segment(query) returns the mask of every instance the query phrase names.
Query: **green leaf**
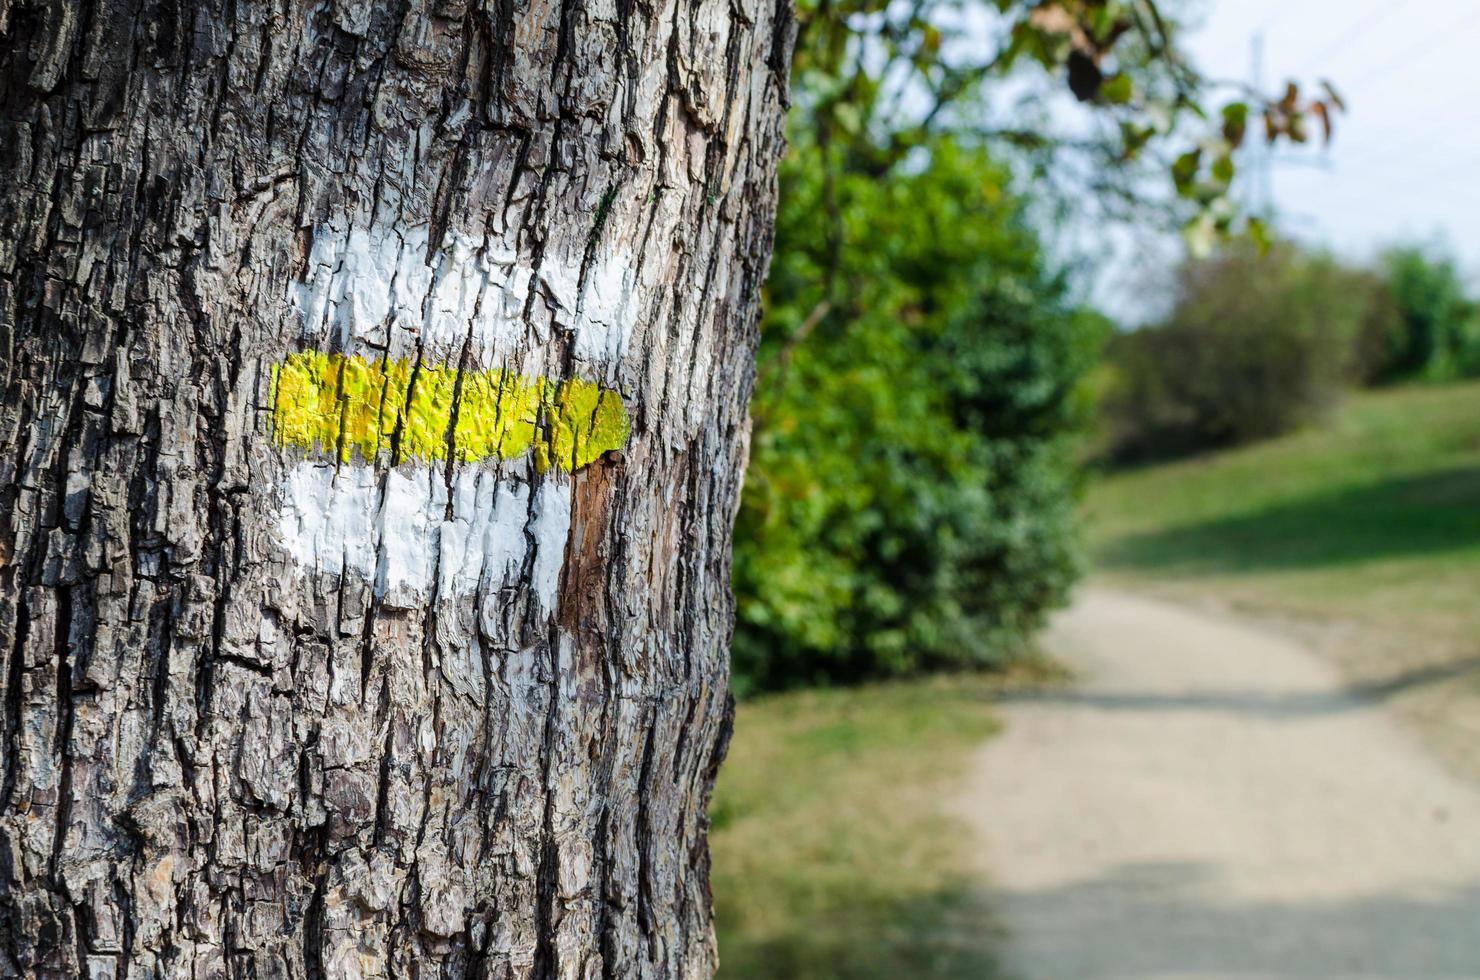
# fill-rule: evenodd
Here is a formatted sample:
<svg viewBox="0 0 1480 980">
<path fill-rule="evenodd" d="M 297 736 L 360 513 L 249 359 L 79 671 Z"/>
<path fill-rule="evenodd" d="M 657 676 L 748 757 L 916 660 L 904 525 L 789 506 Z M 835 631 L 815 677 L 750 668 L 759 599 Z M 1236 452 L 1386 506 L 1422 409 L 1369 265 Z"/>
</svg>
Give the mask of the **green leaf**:
<svg viewBox="0 0 1480 980">
<path fill-rule="evenodd" d="M 1211 173 L 1213 180 L 1225 187 L 1232 182 L 1235 172 L 1235 165 L 1231 155 L 1223 154 L 1216 158 L 1211 167 Z"/>
<path fill-rule="evenodd" d="M 851 135 L 859 131 L 861 124 L 861 114 L 858 106 L 850 102 L 841 102 L 834 106 L 834 117 L 839 127 L 842 131 Z"/>
<path fill-rule="evenodd" d="M 1254 242 L 1261 256 L 1268 255 L 1273 243 L 1268 227 L 1262 219 L 1255 217 L 1250 217 L 1247 222 L 1247 230 L 1249 238 Z"/>
<path fill-rule="evenodd" d="M 1225 106 L 1222 111 L 1223 127 L 1223 135 L 1226 141 L 1234 148 L 1241 146 L 1246 135 L 1249 110 L 1247 103 L 1238 102 Z"/>
<path fill-rule="evenodd" d="M 1177 190 L 1180 195 L 1187 197 L 1193 193 L 1196 177 L 1201 164 L 1202 152 L 1201 147 L 1180 155 L 1172 166 L 1172 175 Z"/>
<path fill-rule="evenodd" d="M 1116 75 L 1105 81 L 1100 90 L 1101 95 L 1106 102 L 1118 105 L 1122 105 L 1130 102 L 1134 94 L 1134 88 L 1132 80 L 1128 75 L 1122 73 Z"/>
<path fill-rule="evenodd" d="M 1150 127 L 1127 122 L 1122 124 L 1123 155 L 1126 160 L 1134 159 L 1149 142 L 1155 134 L 1154 130 Z"/>
</svg>

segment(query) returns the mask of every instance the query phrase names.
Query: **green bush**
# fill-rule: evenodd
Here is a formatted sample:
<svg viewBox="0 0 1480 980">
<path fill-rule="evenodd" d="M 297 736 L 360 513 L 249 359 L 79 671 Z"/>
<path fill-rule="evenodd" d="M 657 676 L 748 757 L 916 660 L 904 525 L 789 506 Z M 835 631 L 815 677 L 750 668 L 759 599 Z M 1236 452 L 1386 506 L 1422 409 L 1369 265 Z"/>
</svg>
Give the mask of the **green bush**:
<svg viewBox="0 0 1480 980">
<path fill-rule="evenodd" d="M 1368 342 L 1373 357 L 1367 379 L 1376 382 L 1408 380 L 1445 380 L 1480 374 L 1480 308 L 1466 296 L 1464 284 L 1452 260 L 1419 247 L 1403 247 L 1388 251 L 1381 260 L 1387 286 L 1383 300 L 1390 313 L 1374 325 L 1374 335 Z"/>
<path fill-rule="evenodd" d="M 1100 320 L 1071 309 L 1001 171 L 982 154 L 942 142 L 916 170 L 881 181 L 859 172 L 823 177 L 816 147 L 800 139 L 782 168 L 782 201 L 762 342 L 751 464 L 737 530 L 734 580 L 739 607 L 733 661 L 739 690 L 844 681 L 998 662 L 1025 647 L 1047 612 L 1062 601 L 1077 571 L 1073 520 L 1072 439 L 1085 417 L 1081 379 L 1095 358 L 1106 329 Z"/>
<path fill-rule="evenodd" d="M 1186 264 L 1180 272 L 1174 310 L 1164 323 L 1117 336 L 1109 346 L 1109 378 L 1104 391 L 1103 438 L 1111 458 L 1121 461 L 1174 456 L 1267 438 L 1291 430 L 1321 415 L 1362 371 L 1360 349 L 1382 283 L 1370 274 L 1344 267 L 1325 255 L 1307 255 L 1286 244 L 1261 255 L 1251 246 L 1234 247 L 1210 260 Z"/>
</svg>

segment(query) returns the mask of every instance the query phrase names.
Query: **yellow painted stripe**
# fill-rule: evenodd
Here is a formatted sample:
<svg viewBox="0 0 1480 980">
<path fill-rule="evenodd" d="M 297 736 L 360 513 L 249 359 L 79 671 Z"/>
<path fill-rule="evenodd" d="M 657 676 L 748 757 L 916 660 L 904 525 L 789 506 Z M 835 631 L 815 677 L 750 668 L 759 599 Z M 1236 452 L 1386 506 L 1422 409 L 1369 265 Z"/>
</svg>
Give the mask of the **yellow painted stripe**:
<svg viewBox="0 0 1480 980">
<path fill-rule="evenodd" d="M 273 370 L 273 437 L 280 446 L 335 455 L 340 461 L 388 459 L 392 462 L 446 460 L 471 461 L 515 458 L 533 449 L 538 469 L 575 470 L 624 445 L 631 429 L 626 409 L 617 393 L 580 378 L 561 382 L 524 378 L 510 371 L 459 371 L 454 367 L 308 351 L 293 353 Z"/>
</svg>

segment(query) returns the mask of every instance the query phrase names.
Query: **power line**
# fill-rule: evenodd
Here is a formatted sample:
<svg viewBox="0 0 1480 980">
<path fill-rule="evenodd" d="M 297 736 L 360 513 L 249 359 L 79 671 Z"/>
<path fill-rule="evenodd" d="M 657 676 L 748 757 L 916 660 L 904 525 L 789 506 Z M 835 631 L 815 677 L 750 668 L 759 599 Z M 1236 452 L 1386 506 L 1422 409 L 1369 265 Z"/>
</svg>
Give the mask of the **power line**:
<svg viewBox="0 0 1480 980">
<path fill-rule="evenodd" d="M 1471 33 L 1456 30 L 1480 15 L 1480 5 L 1472 4 L 1460 18 L 1448 23 L 1440 30 L 1424 36 L 1419 42 L 1403 49 L 1401 53 L 1371 69 L 1353 81 L 1346 84 L 1346 88 L 1352 89 L 1387 76 L 1421 53 L 1431 53 L 1436 48 L 1459 39 L 1474 40 Z"/>
<path fill-rule="evenodd" d="M 1306 71 L 1312 71 L 1333 56 L 1340 53 L 1383 21 L 1409 4 L 1412 0 L 1379 0 L 1376 4 L 1360 19 L 1334 41 L 1307 62 Z"/>
<path fill-rule="evenodd" d="M 1381 166 L 1385 161 L 1371 161 L 1377 164 L 1357 167 L 1340 164 L 1330 165 L 1331 176 L 1307 187 L 1302 196 L 1308 202 L 1313 195 L 1329 202 L 1350 201 L 1369 210 L 1381 202 L 1391 203 L 1431 194 L 1447 195 L 1451 187 L 1469 192 L 1452 194 L 1452 201 L 1461 202 L 1473 197 L 1474 175 L 1480 168 L 1480 158 L 1471 151 L 1442 157 L 1427 156 L 1416 166 L 1399 167 Z"/>
<path fill-rule="evenodd" d="M 1415 116 L 1406 116 L 1390 125 L 1400 131 L 1401 138 L 1383 143 L 1360 146 L 1350 153 L 1342 149 L 1339 142 L 1329 153 L 1337 165 L 1344 168 L 1354 165 L 1367 166 L 1415 156 L 1426 159 L 1438 153 L 1447 153 L 1449 148 L 1444 142 L 1444 136 L 1469 132 L 1467 128 L 1480 121 L 1480 103 L 1466 105 L 1427 96 L 1422 100 L 1430 106 L 1429 110 Z"/>
<path fill-rule="evenodd" d="M 1427 138 L 1445 130 L 1434 130 L 1434 124 L 1443 123 L 1446 130 L 1452 131 L 1475 122 L 1480 122 L 1480 103 L 1462 106 L 1457 113 L 1455 106 L 1450 104 L 1441 105 L 1416 117 L 1407 117 L 1399 121 L 1405 133 L 1418 134 L 1398 142 L 1391 142 L 1378 146 L 1359 149 L 1355 158 L 1366 158 L 1375 155 L 1386 156 L 1395 152 L 1404 152 L 1425 142 Z"/>
<path fill-rule="evenodd" d="M 1404 168 L 1360 166 L 1349 169 L 1338 167 L 1339 180 L 1346 181 L 1356 177 L 1357 181 L 1379 182 L 1394 190 L 1401 189 L 1406 191 L 1431 190 L 1437 184 L 1441 185 L 1460 180 L 1472 181 L 1476 172 L 1480 167 L 1480 160 L 1469 153 L 1442 158 L 1429 158 L 1421 165 L 1415 168 Z"/>
<path fill-rule="evenodd" d="M 1387 222 L 1412 214 L 1413 207 L 1399 202 L 1412 202 L 1415 197 L 1434 194 L 1447 197 L 1450 188 L 1470 184 L 1477 160 L 1465 159 L 1446 167 L 1429 168 L 1427 172 L 1405 173 L 1396 178 L 1392 172 L 1355 174 L 1340 171 L 1316 185 L 1310 185 L 1300 199 L 1309 206 L 1316 197 L 1329 205 L 1348 202 L 1380 221 Z M 1437 198 L 1429 203 L 1437 208 L 1442 204 Z M 1446 217 L 1454 209 L 1446 208 Z"/>
<path fill-rule="evenodd" d="M 1464 127 L 1480 118 L 1480 112 L 1474 111 L 1456 115 L 1431 114 L 1415 125 L 1414 134 L 1398 141 L 1375 147 L 1362 147 L 1351 153 L 1330 154 L 1338 166 L 1368 166 L 1386 163 L 1402 158 L 1417 157 L 1427 159 L 1438 153 L 1446 153 L 1449 148 L 1443 141 L 1443 135 L 1467 132 Z M 1447 124 L 1445 129 L 1434 131 L 1429 124 L 1441 121 Z"/>
<path fill-rule="evenodd" d="M 1256 20 L 1256 33 L 1265 33 L 1276 23 L 1300 5 L 1300 0 L 1273 0 L 1266 7 L 1260 19 Z"/>
</svg>

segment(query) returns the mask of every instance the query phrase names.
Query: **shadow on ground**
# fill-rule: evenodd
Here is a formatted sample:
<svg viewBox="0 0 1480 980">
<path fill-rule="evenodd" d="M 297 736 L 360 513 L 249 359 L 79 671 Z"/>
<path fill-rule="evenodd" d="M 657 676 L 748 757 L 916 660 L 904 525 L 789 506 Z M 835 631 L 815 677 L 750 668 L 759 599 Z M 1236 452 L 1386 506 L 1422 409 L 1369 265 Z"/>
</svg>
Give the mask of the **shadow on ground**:
<svg viewBox="0 0 1480 980">
<path fill-rule="evenodd" d="M 1033 962 L 1054 963 L 1065 977 L 1093 977 L 1455 978 L 1480 976 L 1480 882 L 1458 890 L 1439 890 L 1423 895 L 1373 895 L 1342 899 L 1271 902 L 1212 897 L 1227 891 L 1209 870 L 1194 864 L 1127 864 L 1104 876 L 1006 898 L 1014 910 L 1008 921 L 1041 924 L 1034 933 L 1018 933 L 1016 942 L 1041 953 Z"/>
<path fill-rule="evenodd" d="M 1036 689 L 1005 693 L 994 699 L 1001 704 L 1027 703 L 1075 705 L 1110 711 L 1220 711 L 1272 721 L 1292 720 L 1340 713 L 1359 708 L 1373 701 L 1381 702 L 1411 690 L 1467 676 L 1480 678 L 1480 654 L 1457 661 L 1412 668 L 1381 679 L 1354 684 L 1342 690 L 1289 693 L 1222 691 L 1207 693 L 1116 692 L 1079 690 L 1072 687 Z"/>
<path fill-rule="evenodd" d="M 1006 944 L 1008 949 L 1049 948 L 1032 961 L 1056 963 L 1060 976 L 1077 978 L 1228 977 L 1297 978 L 1468 978 L 1480 975 L 1480 881 L 1468 888 L 1422 895 L 1364 896 L 1348 899 L 1266 902 L 1213 897 L 1223 890 L 1210 869 L 1188 864 L 1132 864 L 1107 875 L 1032 892 L 971 897 L 955 891 L 899 908 L 888 922 L 876 918 L 877 909 L 861 910 L 870 926 L 846 925 L 837 932 L 800 929 L 760 940 L 721 943 L 721 978 L 770 978 L 790 980 L 854 980 L 889 976 L 922 980 L 1039 980 L 1014 972 L 1013 955 L 987 960 L 980 950 L 1004 944 L 1003 935 L 980 910 L 1005 902 L 1012 908 L 1008 923 L 1053 924 L 1036 932 L 1021 927 Z"/>
<path fill-rule="evenodd" d="M 1241 515 L 1124 537 L 1105 545 L 1097 558 L 1104 569 L 1185 574 L 1208 574 L 1345 565 L 1386 558 L 1431 555 L 1480 546 L 1480 467 L 1464 467 L 1321 495 Z"/>
<path fill-rule="evenodd" d="M 994 953 L 1005 939 L 984 898 L 965 885 L 938 893 L 916 896 L 908 901 L 891 902 L 861 894 L 818 915 L 780 924 L 768 934 L 742 934 L 729 930 L 723 916 L 718 924 L 722 980 L 882 980 L 889 977 L 916 980 L 1007 980 Z"/>
</svg>

